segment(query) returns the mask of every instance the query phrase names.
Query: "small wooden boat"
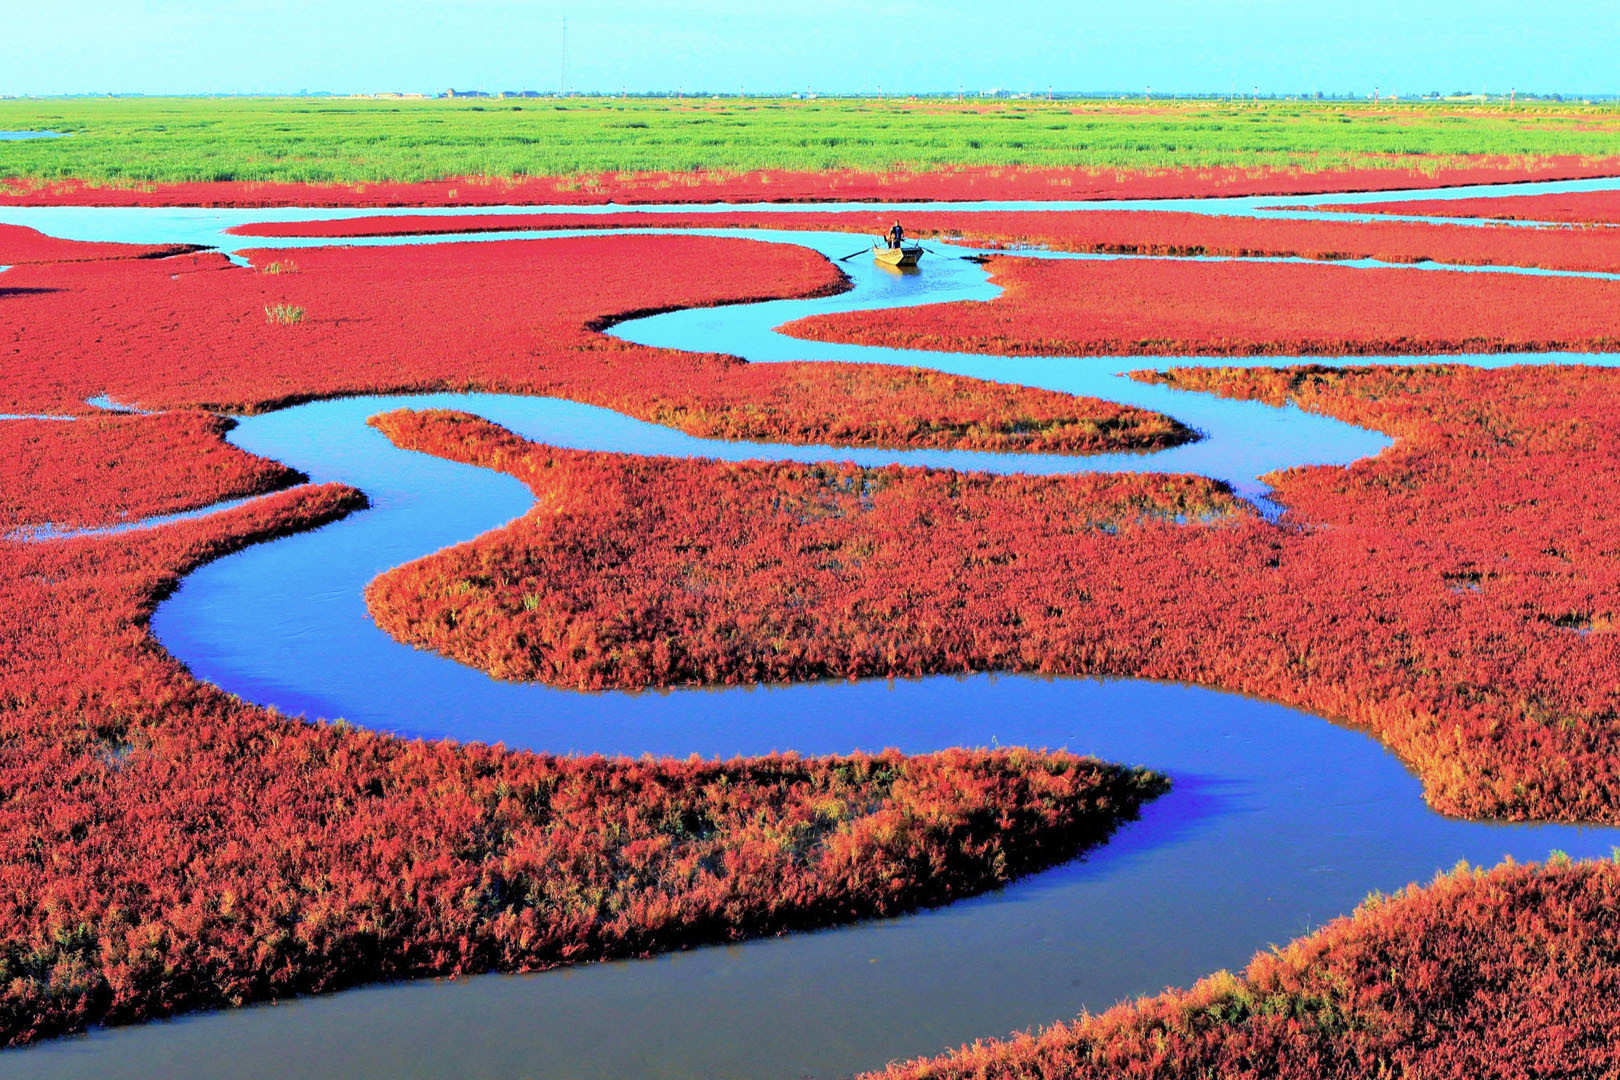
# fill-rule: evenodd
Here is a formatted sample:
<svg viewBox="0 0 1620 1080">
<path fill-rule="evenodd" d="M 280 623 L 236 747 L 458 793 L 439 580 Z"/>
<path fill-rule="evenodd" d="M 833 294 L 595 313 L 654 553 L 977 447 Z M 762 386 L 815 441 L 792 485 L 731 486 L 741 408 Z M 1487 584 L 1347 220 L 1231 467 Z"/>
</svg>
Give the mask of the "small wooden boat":
<svg viewBox="0 0 1620 1080">
<path fill-rule="evenodd" d="M 877 262 L 894 267 L 915 267 L 923 254 L 923 248 L 919 245 L 903 245 L 899 247 L 888 247 L 881 244 L 874 244 L 873 249 L 874 258 Z"/>
</svg>

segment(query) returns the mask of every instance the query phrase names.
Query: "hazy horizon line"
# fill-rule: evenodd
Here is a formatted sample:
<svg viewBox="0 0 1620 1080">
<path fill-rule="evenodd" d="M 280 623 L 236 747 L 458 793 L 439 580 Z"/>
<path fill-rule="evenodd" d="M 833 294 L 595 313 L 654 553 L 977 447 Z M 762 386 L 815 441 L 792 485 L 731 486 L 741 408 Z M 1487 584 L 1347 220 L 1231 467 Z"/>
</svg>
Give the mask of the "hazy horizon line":
<svg viewBox="0 0 1620 1080">
<path fill-rule="evenodd" d="M 1349 88 L 1331 91 L 1266 90 L 1262 88 L 1245 91 L 1182 89 L 1158 91 L 1099 89 L 1010 90 L 1004 87 L 877 92 L 860 90 L 721 90 L 683 87 L 639 90 L 506 88 L 496 90 L 471 85 L 424 90 L 395 88 L 375 90 L 320 89 L 156 91 L 134 90 L 90 90 L 66 92 L 0 92 L 0 100 L 68 100 L 114 98 L 179 99 L 246 98 L 340 98 L 430 100 L 522 98 L 556 100 L 680 99 L 785 100 L 901 100 L 915 98 L 977 100 L 1134 100 L 1141 101 L 1277 100 L 1359 102 L 1502 100 L 1609 100 L 1620 98 L 1620 90 L 1435 90 L 1419 91 Z"/>
</svg>

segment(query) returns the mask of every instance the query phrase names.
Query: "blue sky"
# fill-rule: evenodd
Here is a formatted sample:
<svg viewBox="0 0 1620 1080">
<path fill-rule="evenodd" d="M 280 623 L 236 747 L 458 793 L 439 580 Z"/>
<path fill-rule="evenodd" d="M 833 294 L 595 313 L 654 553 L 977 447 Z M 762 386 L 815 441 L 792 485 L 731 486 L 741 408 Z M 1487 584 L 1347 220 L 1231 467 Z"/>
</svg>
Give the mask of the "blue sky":
<svg viewBox="0 0 1620 1080">
<path fill-rule="evenodd" d="M 1415 0 L 1350 0 L 1330 5 L 1301 0 L 1126 0 L 1098 3 L 883 0 L 589 0 L 585 3 L 452 0 L 9 0 L 0 47 L 0 93 L 437 90 L 445 87 L 552 90 L 560 84 L 562 19 L 567 17 L 567 82 L 572 89 L 660 89 L 865 91 L 1011 89 L 1228 90 L 1402 92 L 1469 90 L 1620 91 L 1620 15 L 1613 0 L 1430 2 Z"/>
</svg>

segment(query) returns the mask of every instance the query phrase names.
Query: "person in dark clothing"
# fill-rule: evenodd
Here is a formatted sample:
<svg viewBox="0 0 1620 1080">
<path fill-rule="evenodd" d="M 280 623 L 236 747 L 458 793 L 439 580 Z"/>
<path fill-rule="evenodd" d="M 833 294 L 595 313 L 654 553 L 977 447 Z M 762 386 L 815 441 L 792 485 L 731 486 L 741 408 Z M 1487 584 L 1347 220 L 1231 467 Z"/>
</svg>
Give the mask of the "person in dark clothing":
<svg viewBox="0 0 1620 1080">
<path fill-rule="evenodd" d="M 891 249 L 901 248 L 904 236 L 904 230 L 897 220 L 888 232 L 889 245 Z"/>
</svg>

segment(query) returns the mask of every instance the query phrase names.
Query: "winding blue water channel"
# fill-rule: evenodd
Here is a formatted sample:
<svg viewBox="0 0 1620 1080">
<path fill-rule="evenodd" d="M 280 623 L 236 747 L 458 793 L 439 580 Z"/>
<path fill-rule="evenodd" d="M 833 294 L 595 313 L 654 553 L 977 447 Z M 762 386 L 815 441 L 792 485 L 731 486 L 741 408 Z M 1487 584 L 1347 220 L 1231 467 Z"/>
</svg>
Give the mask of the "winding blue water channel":
<svg viewBox="0 0 1620 1080">
<path fill-rule="evenodd" d="M 1205 689 L 1140 681 L 987 676 L 639 693 L 585 693 L 498 682 L 454 662 L 397 644 L 369 622 L 360 591 L 381 571 L 497 527 L 531 507 L 531 493 L 511 477 L 395 448 L 363 421 L 393 407 L 453 407 L 477 413 L 535 440 L 582 449 L 734 459 L 892 461 L 1004 472 L 1187 471 L 1223 479 L 1264 507 L 1266 471 L 1303 462 L 1348 463 L 1389 445 L 1383 436 L 1309 414 L 1134 383 L 1115 372 L 1190 361 L 989 357 L 803 343 L 772 332 L 777 323 L 809 313 L 994 296 L 981 268 L 934 244 L 922 275 L 890 276 L 861 259 L 850 264 L 853 290 L 838 297 L 669 313 L 615 328 L 630 341 L 739 354 L 755 362 L 806 359 L 910 364 L 1116 400 L 1167 412 L 1204 433 L 1202 441 L 1159 454 L 1088 458 L 749 445 L 702 440 L 574 402 L 489 395 L 440 394 L 327 400 L 243 420 L 229 438 L 243 448 L 366 491 L 373 508 L 323 528 L 248 549 L 196 570 L 155 614 L 154 632 L 198 676 L 254 702 L 416 736 L 490 740 L 544 751 L 726 756 L 792 748 L 812 755 L 896 746 L 909 753 L 998 743 L 1059 747 L 1169 772 L 1176 787 L 1092 856 L 948 908 L 818 933 L 533 975 L 400 984 L 113 1030 L 0 1054 L 0 1077 L 536 1077 L 831 1077 L 1056 1019 L 1192 980 L 1347 913 L 1369 890 L 1388 890 L 1467 861 L 1609 856 L 1620 829 L 1464 823 L 1427 811 L 1416 779 L 1368 737 L 1282 706 Z M 113 211 L 34 215 L 3 210 L 0 218 L 79 238 L 218 242 L 222 222 L 268 218 L 264 211 Z M 753 231 L 743 234 L 844 255 L 861 238 Z M 1615 362 L 1612 356 L 1465 357 L 1479 363 Z M 236 247 L 301 246 L 242 237 Z M 1245 212 L 1210 199 L 1211 212 Z"/>
</svg>

